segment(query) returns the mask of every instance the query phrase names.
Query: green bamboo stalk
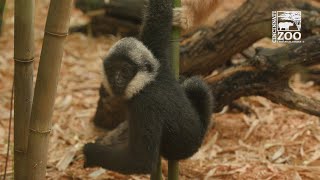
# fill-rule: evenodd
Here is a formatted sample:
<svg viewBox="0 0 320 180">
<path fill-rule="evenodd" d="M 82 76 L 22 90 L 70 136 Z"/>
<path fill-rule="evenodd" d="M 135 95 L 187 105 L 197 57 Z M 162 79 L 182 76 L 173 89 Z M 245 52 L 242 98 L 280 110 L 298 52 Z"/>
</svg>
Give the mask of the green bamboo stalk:
<svg viewBox="0 0 320 180">
<path fill-rule="evenodd" d="M 180 54 L 180 41 L 179 43 L 180 37 L 180 28 L 178 27 L 173 27 L 172 32 L 172 66 L 173 69 L 176 77 L 178 80 L 179 76 L 179 72 Z M 173 4 L 174 8 L 181 7 L 181 0 L 173 0 Z"/>
<path fill-rule="evenodd" d="M 27 173 L 28 171 L 27 180 L 41 180 L 45 179 L 46 172 L 48 145 L 49 136 L 51 129 L 51 120 L 58 81 L 63 53 L 63 45 L 68 32 L 71 6 L 72 6 L 72 0 L 51 0 L 48 13 L 42 50 L 41 53 L 39 66 L 31 115 L 27 157 Z"/>
<path fill-rule="evenodd" d="M 14 176 L 16 180 L 24 180 L 27 178 L 26 163 L 27 159 L 26 157 L 28 141 L 29 123 L 30 118 L 33 94 L 33 70 L 34 48 L 34 8 L 35 4 L 34 0 L 15 0 L 14 13 L 14 57 L 15 61 L 14 66 L 14 132 Z"/>
<path fill-rule="evenodd" d="M 157 168 L 156 171 L 151 173 L 151 178 L 149 179 L 154 180 L 162 180 L 162 174 L 161 161 L 161 157 L 159 154 L 158 158 L 159 157 L 157 162 L 157 166 L 156 164 Z"/>
<path fill-rule="evenodd" d="M 178 180 L 179 178 L 179 161 L 170 160 L 168 163 L 168 180 Z"/>
<path fill-rule="evenodd" d="M 180 31 L 179 27 L 173 27 L 172 32 L 172 56 L 172 67 L 174 72 L 177 79 L 179 78 L 179 72 L 180 54 L 180 42 L 179 44 L 180 36 Z M 179 161 L 169 160 L 168 165 L 168 180 L 178 180 L 179 178 Z M 181 0 L 173 0 L 173 6 L 174 8 L 179 7 L 181 7 Z"/>
<path fill-rule="evenodd" d="M 6 0 L 0 0 L 0 36 L 2 33 L 2 27 L 3 29 L 2 25 L 4 21 L 3 17 L 4 19 L 4 13 L 6 2 Z"/>
</svg>

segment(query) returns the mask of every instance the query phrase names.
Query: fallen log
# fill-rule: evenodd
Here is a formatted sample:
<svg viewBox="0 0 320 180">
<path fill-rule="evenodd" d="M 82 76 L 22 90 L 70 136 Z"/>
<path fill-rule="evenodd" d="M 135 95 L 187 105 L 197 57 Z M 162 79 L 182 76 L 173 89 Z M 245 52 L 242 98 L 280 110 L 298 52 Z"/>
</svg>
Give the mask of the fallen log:
<svg viewBox="0 0 320 180">
<path fill-rule="evenodd" d="M 182 39 L 181 50 L 180 72 L 184 75 L 201 74 L 206 75 L 212 72 L 213 70 L 227 62 L 233 55 L 243 51 L 259 40 L 265 37 L 271 37 L 271 12 L 275 10 L 292 10 L 297 8 L 288 0 L 270 0 L 266 1 L 248 0 L 241 6 L 224 19 L 216 24 L 214 27 L 209 27 L 198 30 L 187 35 Z M 311 13 L 307 11 L 304 11 L 302 16 L 303 28 L 303 37 L 305 38 L 312 34 L 312 29 L 320 27 L 319 17 L 320 18 L 319 13 L 315 12 Z"/>
<path fill-rule="evenodd" d="M 283 47 L 275 49 L 260 49 L 257 54 L 253 57 L 245 64 L 229 68 L 218 74 L 206 77 L 205 79 L 211 87 L 213 95 L 215 99 L 214 111 L 217 112 L 221 111 L 223 107 L 229 104 L 233 101 L 241 97 L 246 96 L 256 95 L 265 97 L 276 103 L 313 115 L 320 116 L 320 101 L 303 96 L 294 92 L 288 82 L 292 75 L 304 71 L 309 67 L 320 63 L 320 36 L 312 36 L 314 37 L 307 38 L 303 44 L 293 44 Z"/>
</svg>

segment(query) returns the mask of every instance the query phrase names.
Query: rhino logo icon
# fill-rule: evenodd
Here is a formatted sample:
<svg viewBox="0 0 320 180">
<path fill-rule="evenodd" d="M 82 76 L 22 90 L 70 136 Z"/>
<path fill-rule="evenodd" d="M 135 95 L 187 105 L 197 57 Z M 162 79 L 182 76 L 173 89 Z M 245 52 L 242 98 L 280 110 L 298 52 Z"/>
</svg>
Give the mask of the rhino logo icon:
<svg viewBox="0 0 320 180">
<path fill-rule="evenodd" d="M 277 43 L 299 43 L 304 42 L 300 40 L 302 36 L 301 29 L 301 11 L 272 11 L 272 42 Z"/>
<path fill-rule="evenodd" d="M 279 22 L 278 27 L 280 31 L 283 30 L 284 30 L 288 31 L 291 25 L 292 26 L 295 24 L 292 22 Z"/>
<path fill-rule="evenodd" d="M 278 11 L 277 13 L 278 31 L 300 31 L 301 29 L 301 12 L 297 11 Z"/>
</svg>

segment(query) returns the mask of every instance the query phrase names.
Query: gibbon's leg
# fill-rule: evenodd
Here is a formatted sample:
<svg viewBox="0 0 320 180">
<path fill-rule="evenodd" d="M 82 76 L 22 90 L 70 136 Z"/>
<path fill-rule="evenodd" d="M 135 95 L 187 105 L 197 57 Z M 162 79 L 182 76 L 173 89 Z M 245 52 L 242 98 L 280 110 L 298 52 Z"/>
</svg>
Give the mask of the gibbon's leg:
<svg viewBox="0 0 320 180">
<path fill-rule="evenodd" d="M 219 3 L 221 3 L 220 0 L 182 0 L 182 7 L 180 8 L 174 8 L 173 13 L 173 25 L 176 26 L 180 27 L 185 30 L 189 30 L 198 26 L 206 20 L 207 20 L 211 13 L 218 7 Z"/>
<path fill-rule="evenodd" d="M 86 157 L 86 160 L 83 167 L 90 167 L 99 166 L 106 169 L 119 172 L 125 174 L 141 173 L 143 174 L 150 173 L 152 169 L 153 165 L 153 159 L 151 154 L 147 151 L 142 151 L 143 149 L 147 149 L 147 147 L 140 147 L 136 148 L 133 146 L 130 147 L 128 141 L 116 141 L 118 142 L 111 145 L 105 145 L 98 143 L 89 143 L 85 145 L 84 149 L 84 153 Z"/>
<path fill-rule="evenodd" d="M 178 8 L 174 8 L 173 11 L 173 26 L 176 26 L 181 28 L 185 30 L 187 30 L 191 28 L 193 21 L 193 17 L 185 17 L 187 16 L 183 13 L 187 13 L 186 12 L 185 8 L 180 7 Z"/>
<path fill-rule="evenodd" d="M 116 171 L 124 174 L 141 173 L 149 173 L 155 168 L 155 163 L 157 162 L 157 158 L 159 154 L 159 147 L 161 132 L 161 122 L 158 122 L 156 118 L 154 122 L 147 117 L 141 117 L 138 119 L 141 113 L 145 113 L 143 108 L 135 108 L 130 120 L 128 121 L 129 125 L 128 134 L 128 141 L 125 137 L 123 140 L 119 140 L 115 143 L 111 145 L 103 145 L 98 142 L 94 143 L 89 143 L 85 145 L 83 151 L 86 158 L 85 160 L 84 167 L 90 167 L 99 166 L 109 170 Z M 153 126 L 148 127 L 151 123 Z M 135 113 L 138 114 L 136 117 Z"/>
<path fill-rule="evenodd" d="M 126 122 L 123 122 L 117 127 L 113 130 L 111 131 L 106 135 L 98 138 L 97 139 L 95 142 L 99 144 L 104 145 L 112 146 L 116 144 L 120 144 L 126 142 L 128 142 L 129 135 L 128 126 L 128 121 L 124 121 Z"/>
</svg>

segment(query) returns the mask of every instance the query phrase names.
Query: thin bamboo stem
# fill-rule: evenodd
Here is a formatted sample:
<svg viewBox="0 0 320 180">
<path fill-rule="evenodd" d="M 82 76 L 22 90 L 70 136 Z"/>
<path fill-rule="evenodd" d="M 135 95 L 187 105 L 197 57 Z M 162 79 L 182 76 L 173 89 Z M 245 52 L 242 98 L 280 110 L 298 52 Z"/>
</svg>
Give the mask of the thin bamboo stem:
<svg viewBox="0 0 320 180">
<path fill-rule="evenodd" d="M 172 34 L 172 67 L 174 72 L 177 79 L 179 78 L 179 69 L 180 51 L 180 46 L 179 42 L 180 38 L 180 29 L 177 27 L 173 27 Z M 177 161 L 169 160 L 168 165 L 168 180 L 178 180 L 179 178 L 179 162 Z M 181 0 L 173 0 L 173 5 L 175 8 L 181 6 Z"/>
<path fill-rule="evenodd" d="M 9 125 L 8 136 L 7 141 L 8 139 L 7 150 L 5 163 L 5 167 L 3 176 L 3 180 L 6 180 L 7 171 L 9 159 L 10 153 L 10 146 L 11 146 L 10 142 L 11 132 L 12 116 L 12 111 L 11 111 L 13 107 L 13 98 L 14 88 L 14 84 L 12 84 L 11 96 L 10 101 L 10 110 Z"/>
<path fill-rule="evenodd" d="M 58 81 L 63 53 L 63 45 L 68 32 L 69 24 L 70 12 L 72 4 L 72 0 L 52 0 L 50 3 L 48 15 L 45 30 L 43 45 L 41 53 L 39 66 L 35 89 L 35 94 L 33 102 L 31 115 L 27 157 L 28 159 L 27 164 L 28 180 L 41 180 L 45 179 L 49 136 L 51 129 L 51 120 Z"/>
<path fill-rule="evenodd" d="M 2 30 L 3 26 L 2 27 L 4 20 L 4 14 L 6 2 L 6 0 L 0 0 L 0 36 L 2 34 Z"/>
<path fill-rule="evenodd" d="M 34 48 L 34 8 L 35 4 L 34 0 L 15 0 L 14 19 L 14 61 L 15 59 L 14 68 L 14 176 L 16 180 L 24 180 L 27 178 L 26 163 L 27 159 L 26 157 L 28 141 L 29 124 L 30 118 L 33 94 L 33 70 Z"/>
<path fill-rule="evenodd" d="M 180 31 L 177 27 L 173 27 L 172 38 L 172 68 L 177 79 L 179 78 L 179 66 L 180 60 L 179 62 L 180 56 L 180 52 L 179 54 L 180 47 L 179 43 L 180 35 Z"/>
<path fill-rule="evenodd" d="M 178 180 L 179 178 L 179 161 L 170 160 L 168 163 L 168 180 Z"/>
<path fill-rule="evenodd" d="M 151 174 L 151 178 L 149 179 L 154 180 L 162 180 L 162 174 L 161 161 L 161 157 L 159 154 L 158 158 L 159 157 L 157 161 L 156 167 L 157 167 L 155 172 L 152 172 Z"/>
</svg>

